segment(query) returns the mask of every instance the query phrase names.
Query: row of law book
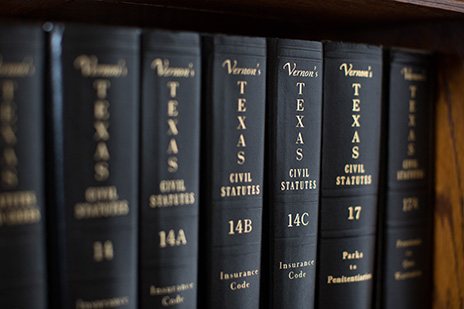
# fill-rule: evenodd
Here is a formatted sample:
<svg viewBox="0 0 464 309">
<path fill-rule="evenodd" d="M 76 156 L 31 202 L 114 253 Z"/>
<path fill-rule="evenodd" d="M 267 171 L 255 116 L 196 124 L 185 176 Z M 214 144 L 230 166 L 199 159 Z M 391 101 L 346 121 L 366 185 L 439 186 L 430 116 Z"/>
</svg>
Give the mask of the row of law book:
<svg viewBox="0 0 464 309">
<path fill-rule="evenodd" d="M 249 37 L 133 28 L 47 23 L 42 26 L 13 24 L 0 26 L 0 186 L 0 308 L 202 308 L 266 309 L 271 308 L 426 308 L 430 305 L 431 275 L 431 217 L 433 178 L 433 56 L 427 53 L 360 44 Z"/>
</svg>

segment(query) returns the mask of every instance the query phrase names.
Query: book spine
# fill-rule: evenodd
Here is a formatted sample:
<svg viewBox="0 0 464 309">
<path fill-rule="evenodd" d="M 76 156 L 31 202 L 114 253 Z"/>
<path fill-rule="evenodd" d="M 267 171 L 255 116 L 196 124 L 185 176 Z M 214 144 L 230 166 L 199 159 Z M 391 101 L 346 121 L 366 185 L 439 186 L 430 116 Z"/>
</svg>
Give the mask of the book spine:
<svg viewBox="0 0 464 309">
<path fill-rule="evenodd" d="M 380 288 L 382 295 L 382 308 L 429 308 L 431 303 L 431 279 L 432 233 L 431 218 L 433 174 L 432 168 L 433 150 L 433 88 L 432 59 L 430 54 L 399 50 L 390 50 L 388 104 L 388 119 L 387 164 L 386 168 L 387 182 L 385 208 L 383 215 L 385 229 L 383 239 L 382 284 Z"/>
<path fill-rule="evenodd" d="M 263 304 L 262 308 L 315 308 L 316 254 L 318 222 L 322 107 L 322 44 L 318 42 L 273 39 L 268 41 L 268 92 L 266 134 L 266 165 L 265 176 L 266 180 L 264 218 L 266 246 L 263 256 L 263 264 L 270 277 L 263 280 L 263 294 L 269 297 L 269 304 Z"/>
<path fill-rule="evenodd" d="M 48 121 L 52 124 L 50 147 L 50 170 L 54 172 L 49 193 L 52 201 L 51 221 L 53 232 L 52 259 L 50 263 L 53 268 L 52 294 L 57 308 L 137 307 L 136 291 L 137 265 L 138 171 L 139 62 L 139 32 L 133 29 L 103 27 L 55 25 L 50 31 L 51 69 L 51 108 Z"/>
<path fill-rule="evenodd" d="M 44 147 L 43 109 L 44 69 L 44 35 L 40 27 L 25 25 L 9 25 L 0 27 L 0 153 L 1 157 L 0 164 L 0 308 L 47 308 L 45 237 L 45 230 Z"/>
<path fill-rule="evenodd" d="M 178 308 L 197 308 L 198 230 L 199 168 L 200 128 L 200 69 L 200 40 L 198 34 L 151 31 L 143 34 L 142 79 L 141 179 L 140 222 L 140 308 L 162 308 L 174 305 Z"/>
<path fill-rule="evenodd" d="M 375 242 L 380 150 L 380 122 L 382 78 L 382 51 L 380 47 L 336 42 L 324 44 L 324 76 L 321 184 L 320 228 L 318 276 L 318 308 L 371 308 L 373 301 L 373 284 L 375 253 Z"/>
<path fill-rule="evenodd" d="M 202 204 L 200 218 L 201 242 L 205 246 L 199 250 L 206 253 L 201 257 L 200 270 L 204 279 L 201 297 L 201 308 L 255 308 L 259 307 L 262 207 L 265 101 L 266 53 L 266 43 L 264 39 L 244 37 L 219 35 L 205 38 L 205 49 L 204 92 L 206 96 L 203 111 L 204 152 L 202 154 Z"/>
</svg>

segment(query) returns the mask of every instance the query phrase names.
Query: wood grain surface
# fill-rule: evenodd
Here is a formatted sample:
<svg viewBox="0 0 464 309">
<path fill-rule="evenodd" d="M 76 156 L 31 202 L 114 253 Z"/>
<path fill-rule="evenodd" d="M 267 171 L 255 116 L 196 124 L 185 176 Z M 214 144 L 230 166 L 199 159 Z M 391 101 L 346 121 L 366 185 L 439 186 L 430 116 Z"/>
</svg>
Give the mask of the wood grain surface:
<svg viewBox="0 0 464 309">
<path fill-rule="evenodd" d="M 164 13 L 174 12 L 182 17 L 181 22 L 187 18 L 194 30 L 200 30 L 206 16 L 207 23 L 216 16 L 224 16 L 225 20 L 236 21 L 261 20 L 266 20 L 272 29 L 272 22 L 280 22 L 279 26 L 298 23 L 305 28 L 309 30 L 314 27 L 349 26 L 354 24 L 369 25 L 383 23 L 460 19 L 464 14 L 464 1 L 458 0 L 328 0 L 321 1 L 305 0 L 157 0 L 4 0 L 0 5 L 0 17 L 7 18 L 17 18 L 83 21 L 137 25 L 158 26 L 163 24 L 165 18 Z M 173 25 L 179 21 L 174 15 Z M 188 17 L 192 14 L 203 19 Z M 216 19 L 216 23 L 221 24 L 222 19 Z M 241 25 L 236 22 L 234 26 Z"/>
<path fill-rule="evenodd" d="M 436 182 L 435 186 L 436 202 L 434 213 L 435 236 L 434 265 L 434 308 L 464 308 L 464 49 L 464 40 L 456 55 L 442 56 L 439 65 L 439 76 L 438 80 L 439 94 L 436 109 Z"/>
</svg>

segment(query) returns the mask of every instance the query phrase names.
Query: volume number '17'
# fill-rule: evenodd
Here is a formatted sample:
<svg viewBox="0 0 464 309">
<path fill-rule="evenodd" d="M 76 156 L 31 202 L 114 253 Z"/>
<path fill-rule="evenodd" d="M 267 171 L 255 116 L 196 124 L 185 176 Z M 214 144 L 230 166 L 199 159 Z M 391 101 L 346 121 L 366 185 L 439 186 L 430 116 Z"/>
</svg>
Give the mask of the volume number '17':
<svg viewBox="0 0 464 309">
<path fill-rule="evenodd" d="M 348 220 L 359 220 L 361 211 L 362 210 L 362 206 L 349 206 L 348 209 L 349 214 L 348 215 Z"/>
</svg>

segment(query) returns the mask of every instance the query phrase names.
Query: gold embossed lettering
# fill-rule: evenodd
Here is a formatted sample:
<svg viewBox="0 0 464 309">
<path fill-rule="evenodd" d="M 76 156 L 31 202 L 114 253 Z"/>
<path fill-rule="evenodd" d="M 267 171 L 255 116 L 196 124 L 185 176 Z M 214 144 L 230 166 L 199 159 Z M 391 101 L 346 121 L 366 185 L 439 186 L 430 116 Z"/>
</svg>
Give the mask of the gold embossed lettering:
<svg viewBox="0 0 464 309">
<path fill-rule="evenodd" d="M 0 104 L 0 130 L 2 139 L 4 143 L 4 147 L 2 155 L 0 177 L 2 186 L 6 189 L 14 189 L 18 184 L 19 180 L 17 170 L 18 160 L 15 148 L 17 141 L 16 131 L 17 117 L 17 109 L 16 104 L 14 101 L 15 91 L 17 88 L 17 82 L 13 80 L 3 80 L 1 85 L 2 95 L 2 101 Z"/>
<path fill-rule="evenodd" d="M 109 177 L 109 163 L 110 155 L 108 147 L 106 143 L 110 138 L 110 134 L 108 130 L 110 114 L 109 110 L 110 104 L 106 99 L 108 95 L 108 90 L 111 86 L 111 81 L 104 79 L 96 79 L 93 83 L 93 87 L 96 91 L 97 98 L 94 102 L 93 114 L 94 118 L 94 126 L 95 132 L 93 138 L 97 142 L 96 149 L 94 153 L 94 158 L 95 162 L 94 167 L 94 178 L 98 181 L 106 181 Z"/>
</svg>

